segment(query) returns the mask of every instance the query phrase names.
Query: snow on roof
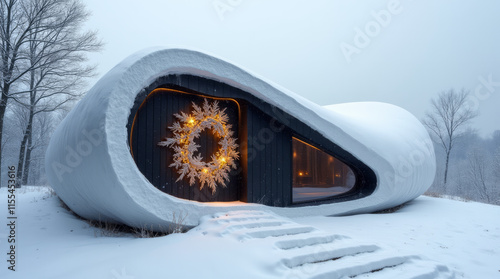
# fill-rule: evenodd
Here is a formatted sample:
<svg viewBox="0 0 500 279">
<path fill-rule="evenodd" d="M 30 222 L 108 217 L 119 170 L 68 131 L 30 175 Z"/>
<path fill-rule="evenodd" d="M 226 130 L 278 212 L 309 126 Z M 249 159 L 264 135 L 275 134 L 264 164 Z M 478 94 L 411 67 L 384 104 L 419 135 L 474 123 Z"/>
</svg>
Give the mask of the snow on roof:
<svg viewBox="0 0 500 279">
<path fill-rule="evenodd" d="M 50 184 L 71 209 L 85 218 L 116 221 L 133 226 L 156 226 L 169 227 L 174 212 L 187 214 L 186 225 L 192 226 L 197 225 L 201 216 L 223 211 L 251 209 L 268 210 L 287 216 L 336 215 L 370 212 L 394 206 L 415 198 L 426 191 L 433 181 L 435 173 L 435 155 L 428 133 L 418 120 L 407 111 L 389 104 L 368 102 L 340 104 L 322 107 L 296 94 L 271 83 L 225 61 L 196 51 L 181 49 L 161 49 L 155 48 L 136 53 L 117 65 L 100 80 L 75 107 L 57 128 L 47 149 L 46 170 Z M 369 166 L 377 176 L 377 187 L 372 194 L 364 198 L 345 202 L 293 208 L 282 208 L 238 202 L 227 202 L 203 203 L 180 199 L 164 193 L 151 184 L 138 169 L 131 155 L 127 141 L 128 133 L 126 125 L 137 94 L 160 77 L 171 74 L 189 74 L 220 81 L 241 89 L 283 110 L 304 122 Z"/>
</svg>

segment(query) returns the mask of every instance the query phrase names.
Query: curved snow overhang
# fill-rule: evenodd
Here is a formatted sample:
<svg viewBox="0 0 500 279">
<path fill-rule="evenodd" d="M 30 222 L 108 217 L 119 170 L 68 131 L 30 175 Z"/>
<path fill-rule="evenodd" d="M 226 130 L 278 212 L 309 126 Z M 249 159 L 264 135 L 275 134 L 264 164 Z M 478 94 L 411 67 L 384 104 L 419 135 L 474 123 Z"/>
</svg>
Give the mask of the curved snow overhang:
<svg viewBox="0 0 500 279">
<path fill-rule="evenodd" d="M 182 49 L 150 49 L 131 56 L 116 66 L 101 79 L 74 108 L 59 126 L 53 135 L 46 154 L 46 171 L 50 183 L 60 197 L 71 209 L 84 218 L 119 222 L 134 226 L 154 226 L 158 229 L 168 228 L 174 215 L 187 214 L 185 225 L 195 226 L 202 215 L 223 211 L 249 209 L 269 210 L 285 216 L 336 215 L 370 212 L 392 207 L 413 199 L 426 191 L 433 181 L 435 172 L 435 155 L 428 133 L 418 120 L 408 112 L 396 106 L 380 103 L 350 103 L 321 107 L 298 95 L 263 80 L 227 62 L 199 52 Z M 303 207 L 283 208 L 237 202 L 227 202 L 203 203 L 181 199 L 165 194 L 152 185 L 138 169 L 130 153 L 127 126 L 137 95 L 160 77 L 171 74 L 187 74 L 219 81 L 240 89 L 296 117 L 371 168 L 376 176 L 377 184 L 372 194 L 359 199 L 342 202 Z"/>
</svg>

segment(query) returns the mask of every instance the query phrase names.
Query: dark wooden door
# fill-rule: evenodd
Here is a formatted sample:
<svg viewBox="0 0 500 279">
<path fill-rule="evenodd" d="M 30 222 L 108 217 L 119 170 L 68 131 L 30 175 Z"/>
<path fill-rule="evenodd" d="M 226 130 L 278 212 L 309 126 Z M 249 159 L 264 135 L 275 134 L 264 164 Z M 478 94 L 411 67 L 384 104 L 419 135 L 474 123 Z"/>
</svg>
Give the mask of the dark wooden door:
<svg viewBox="0 0 500 279">
<path fill-rule="evenodd" d="M 225 109 L 224 113 L 228 116 L 234 138 L 238 139 L 239 117 L 239 104 L 233 99 L 215 98 L 173 90 L 163 89 L 156 89 L 147 97 L 136 112 L 131 131 L 130 146 L 132 155 L 139 169 L 150 182 L 161 191 L 180 198 L 204 202 L 213 201 L 235 201 L 240 199 L 241 190 L 240 161 L 236 161 L 237 169 L 232 169 L 225 187 L 218 184 L 214 193 L 206 186 L 200 190 L 200 183 L 197 179 L 195 184 L 190 185 L 188 177 L 176 182 L 179 177 L 176 169 L 172 167 L 174 150 L 169 147 L 158 146 L 158 143 L 166 138 L 171 138 L 175 135 L 169 127 L 180 120 L 173 115 L 182 113 L 191 114 L 193 110 L 193 103 L 202 108 L 205 98 L 210 103 L 217 101 L 220 109 Z M 219 139 L 214 133 L 212 129 L 204 129 L 195 141 L 200 146 L 195 154 L 203 156 L 203 161 L 208 162 L 213 154 L 220 150 Z"/>
</svg>

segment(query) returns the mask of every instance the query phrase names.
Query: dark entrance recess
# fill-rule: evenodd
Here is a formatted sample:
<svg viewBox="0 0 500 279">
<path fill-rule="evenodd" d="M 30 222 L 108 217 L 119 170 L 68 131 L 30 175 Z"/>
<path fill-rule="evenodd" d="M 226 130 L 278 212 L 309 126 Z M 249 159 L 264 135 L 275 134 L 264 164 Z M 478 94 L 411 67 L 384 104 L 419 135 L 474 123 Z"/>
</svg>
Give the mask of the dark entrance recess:
<svg viewBox="0 0 500 279">
<path fill-rule="evenodd" d="M 162 191 L 176 197 L 204 202 L 211 201 L 240 201 L 252 203 L 259 203 L 272 206 L 298 206 L 345 201 L 361 198 L 371 194 L 376 186 L 376 176 L 370 168 L 303 122 L 249 93 L 221 82 L 190 75 L 168 75 L 158 79 L 138 94 L 127 125 L 130 137 L 129 142 L 132 155 L 139 169 L 152 184 Z M 218 100 L 220 109 L 225 108 L 238 141 L 240 156 L 237 170 L 231 172 L 231 177 L 226 189 L 218 186 L 215 195 L 206 187 L 200 191 L 198 182 L 190 187 L 187 179 L 176 182 L 178 176 L 175 169 L 168 166 L 172 163 L 172 153 L 170 148 L 157 146 L 158 142 L 173 135 L 168 128 L 177 120 L 173 115 L 182 111 L 188 114 L 192 109 L 191 103 L 202 104 L 205 97 L 210 101 Z M 296 199 L 293 195 L 294 186 L 303 186 L 307 178 L 301 180 L 295 176 L 293 152 L 294 148 L 293 142 L 297 139 L 326 154 L 327 158 L 334 156 L 336 164 L 342 164 L 342 168 L 334 167 L 329 170 L 342 170 L 341 177 L 345 178 L 353 172 L 355 179 L 350 188 L 344 187 L 345 191 L 329 195 L 320 195 L 313 199 Z M 218 148 L 216 139 L 208 132 L 201 134 L 199 143 L 203 158 L 208 158 Z M 308 151 L 305 156 L 320 156 Z M 328 181 L 328 183 L 341 183 L 340 177 L 335 181 Z M 317 180 L 316 187 L 324 182 Z"/>
<path fill-rule="evenodd" d="M 234 170 L 230 175 L 230 179 L 225 188 L 220 186 L 214 194 L 207 186 L 200 190 L 200 184 L 198 180 L 193 186 L 185 179 L 176 182 L 179 176 L 176 169 L 169 166 L 173 161 L 171 148 L 158 146 L 158 142 L 168 137 L 174 137 L 169 127 L 179 120 L 173 114 L 185 113 L 190 114 L 193 109 L 192 103 L 202 107 L 205 99 L 211 102 L 217 101 L 220 108 L 225 110 L 234 133 L 234 137 L 238 138 L 239 104 L 233 99 L 206 97 L 168 89 L 156 89 L 149 94 L 137 111 L 131 130 L 130 145 L 132 154 L 139 169 L 151 183 L 164 192 L 180 198 L 205 202 L 210 201 L 234 201 L 239 200 L 239 191 L 241 182 L 240 175 Z M 211 130 L 204 129 L 195 143 L 200 145 L 197 153 L 203 157 L 205 161 L 210 161 L 211 156 L 216 153 L 219 148 L 218 139 Z M 237 165 L 240 170 L 239 161 Z"/>
</svg>

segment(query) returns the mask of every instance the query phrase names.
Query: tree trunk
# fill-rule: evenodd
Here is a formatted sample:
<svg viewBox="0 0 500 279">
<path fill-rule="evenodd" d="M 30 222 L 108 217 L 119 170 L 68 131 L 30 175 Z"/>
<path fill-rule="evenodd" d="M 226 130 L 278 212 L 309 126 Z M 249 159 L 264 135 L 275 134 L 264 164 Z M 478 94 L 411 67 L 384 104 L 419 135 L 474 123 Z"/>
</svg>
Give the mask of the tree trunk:
<svg viewBox="0 0 500 279">
<path fill-rule="evenodd" d="M 4 118 L 6 110 L 7 104 L 7 93 L 9 90 L 9 85 L 4 83 L 4 85 L 1 96 L 0 101 L 0 187 L 3 181 L 2 176 L 2 160 L 3 156 L 2 151 L 3 151 L 2 144 L 3 134 Z"/>
<path fill-rule="evenodd" d="M 28 135 L 28 144 L 26 150 L 26 155 L 25 159 L 24 170 L 22 178 L 22 183 L 23 185 L 27 185 L 29 173 L 30 171 L 31 157 L 32 145 L 33 147 L 32 140 L 33 134 L 32 130 L 33 124 L 33 113 L 31 109 L 30 114 L 30 120 L 29 127 L 30 127 Z"/>
<path fill-rule="evenodd" d="M 26 144 L 28 140 L 28 132 L 30 128 L 29 124 L 25 131 L 22 139 L 19 153 L 18 162 L 17 175 L 16 188 L 20 188 L 21 184 L 21 179 L 23 176 L 23 171 L 25 163 L 25 158 Z"/>
<path fill-rule="evenodd" d="M 36 96 L 37 92 L 35 86 L 35 71 L 31 69 L 30 74 L 30 102 L 28 122 L 28 127 L 26 131 L 27 133 L 27 144 L 25 160 L 24 166 L 24 170 L 22 174 L 22 178 L 20 177 L 18 178 L 22 180 L 22 185 L 27 185 L 28 178 L 30 169 L 31 157 L 31 153 L 33 144 L 32 143 L 33 131 L 34 111 L 36 104 Z"/>
<path fill-rule="evenodd" d="M 6 10 L 6 16 L 2 13 L 4 26 L 1 28 L 3 29 L 1 41 L 2 43 L 1 47 L 3 48 L 2 55 L 2 65 L 1 69 L 2 75 L 2 82 L 3 84 L 0 101 L 0 188 L 3 182 L 2 175 L 2 166 L 3 150 L 2 145 L 4 122 L 4 118 L 9 98 L 10 82 L 12 75 L 12 67 L 8 67 L 9 63 L 9 58 L 11 54 L 11 49 L 12 45 L 11 38 L 12 10 L 13 2 L 10 2 Z"/>
<path fill-rule="evenodd" d="M 446 187 L 448 171 L 449 159 L 450 154 L 450 150 L 449 149 L 446 153 L 445 169 L 444 178 L 444 189 L 446 193 Z"/>
</svg>

